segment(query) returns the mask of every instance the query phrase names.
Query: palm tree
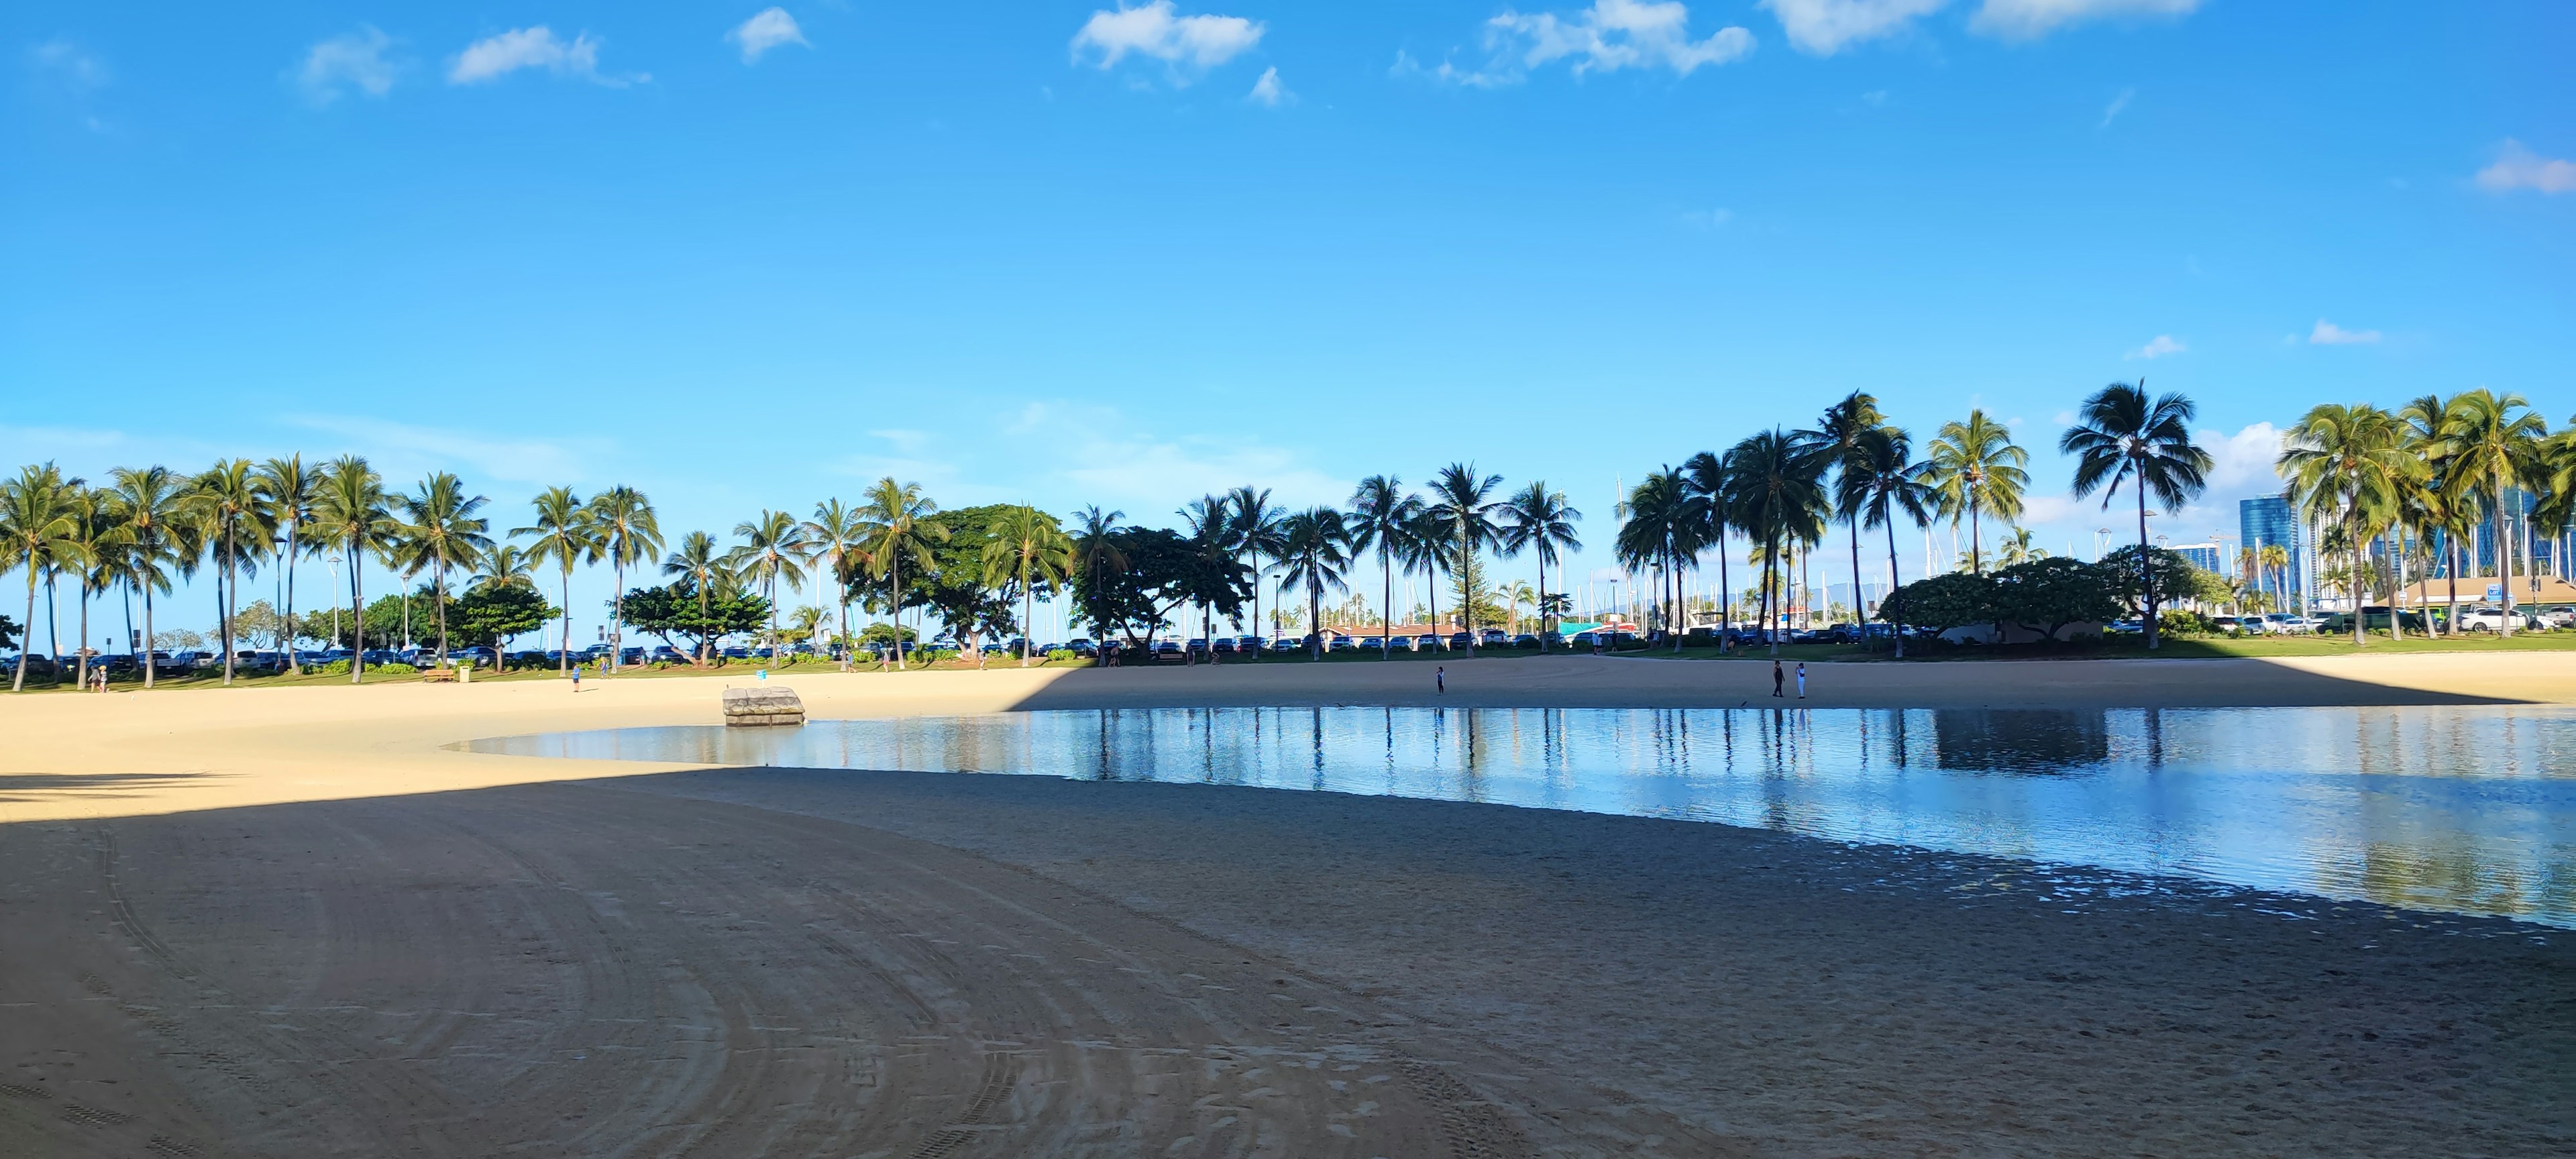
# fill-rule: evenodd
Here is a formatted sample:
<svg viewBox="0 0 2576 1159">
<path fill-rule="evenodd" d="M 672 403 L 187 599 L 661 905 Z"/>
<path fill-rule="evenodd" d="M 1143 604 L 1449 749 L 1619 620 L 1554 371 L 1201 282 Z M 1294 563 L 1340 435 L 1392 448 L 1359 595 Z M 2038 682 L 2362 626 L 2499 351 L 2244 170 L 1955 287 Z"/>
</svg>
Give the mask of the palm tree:
<svg viewBox="0 0 2576 1159">
<path fill-rule="evenodd" d="M 254 472 L 254 486 L 268 506 L 267 519 L 285 532 L 284 621 L 289 626 L 283 650 L 290 673 L 300 674 L 301 668 L 295 652 L 295 564 L 309 548 L 301 539 L 311 520 L 317 476 L 303 465 L 299 454 L 265 460 Z"/>
<path fill-rule="evenodd" d="M 2028 528 L 2014 527 L 2009 535 L 1998 543 L 1998 561 L 2000 566 L 2009 567 L 2024 563 L 2047 558 L 2049 553 L 2045 548 L 2036 546 L 2032 532 Z"/>
<path fill-rule="evenodd" d="M 1546 618 L 1544 608 L 1548 605 L 1547 568 L 1561 559 L 1563 553 L 1583 549 L 1573 525 L 1583 517 L 1562 492 L 1550 490 L 1544 481 L 1533 481 L 1510 499 L 1502 510 L 1505 521 L 1498 544 L 1503 554 L 1515 557 L 1524 550 L 1534 551 L 1538 558 L 1538 614 Z M 1556 625 L 1543 619 L 1539 636 L 1542 652 Z"/>
<path fill-rule="evenodd" d="M 1130 565 L 1116 538 L 1116 521 L 1124 517 L 1122 511 L 1103 512 L 1096 506 L 1090 506 L 1077 513 L 1076 520 L 1079 529 L 1074 536 L 1075 568 L 1076 573 L 1095 576 L 1124 570 Z M 1094 636 L 1096 662 L 1105 662 L 1106 627 L 1104 613 L 1095 596 L 1094 606 L 1087 610 Z M 1095 594 L 1100 589 L 1096 580 L 1090 585 Z"/>
<path fill-rule="evenodd" d="M 1678 652 L 1682 644 L 1679 577 L 1682 561 L 1700 550 L 1697 534 L 1707 521 L 1695 508 L 1698 501 L 1682 471 L 1668 467 L 1648 475 L 1632 491 L 1624 506 L 1627 515 L 1614 540 L 1614 553 L 1622 564 L 1637 571 L 1654 570 L 1660 577 L 1656 604 L 1665 609 L 1664 626 L 1673 638 L 1673 651 Z"/>
<path fill-rule="evenodd" d="M 1730 528 L 1737 526 L 1732 505 L 1736 492 L 1731 481 L 1735 451 L 1722 456 L 1708 452 L 1696 453 L 1681 468 L 1691 491 L 1698 500 L 1695 508 L 1705 522 L 1696 537 L 1702 544 L 1715 547 L 1720 571 L 1720 651 L 1732 650 L 1732 614 L 1729 561 L 1725 549 Z"/>
<path fill-rule="evenodd" d="M 107 493 L 77 484 L 68 490 L 76 528 L 60 566 L 74 569 L 78 614 L 77 685 L 86 689 L 91 667 L 91 658 L 88 604 L 93 596 L 103 594 L 122 574 L 123 529 L 113 513 Z"/>
<path fill-rule="evenodd" d="M 362 457 L 351 455 L 337 458 L 321 475 L 315 501 L 313 530 L 317 539 L 344 553 L 350 567 L 352 629 L 351 683 L 359 683 L 364 671 L 363 564 L 368 553 L 381 555 L 392 545 L 396 532 L 380 476 Z M 135 501 L 129 491 L 129 511 Z"/>
<path fill-rule="evenodd" d="M 2404 450 L 2402 426 L 2390 413 L 2366 404 L 2321 404 L 2311 409 L 2288 434 L 2275 468 L 2289 480 L 2290 499 L 2320 525 L 2334 528 L 2353 559 L 2352 574 L 2354 644 L 2366 643 L 2359 593 L 2360 551 L 2376 528 L 2393 518 L 2406 482 L 2424 473 L 2423 459 Z"/>
<path fill-rule="evenodd" d="M 1758 541 L 1757 558 L 1765 565 L 1763 603 L 1771 654 L 1777 656 L 1780 608 L 1776 590 L 1785 545 L 1819 539 L 1829 507 L 1821 478 L 1827 462 L 1802 440 L 1775 430 L 1746 438 L 1728 453 L 1727 484 L 1734 490 L 1726 501 L 1734 522 Z"/>
<path fill-rule="evenodd" d="M 150 661 L 156 632 L 154 594 L 167 594 L 173 589 L 167 572 L 177 564 L 178 525 L 186 519 L 183 479 L 163 466 L 136 469 L 119 467 L 112 472 L 110 497 L 116 519 L 122 524 L 126 567 L 130 583 L 141 590 L 145 609 L 143 676 L 145 688 L 154 687 L 157 666 Z"/>
<path fill-rule="evenodd" d="M 71 500 L 76 483 L 66 479 L 51 461 L 22 468 L 17 478 L 0 484 L 0 537 L 13 560 L 27 571 L 26 613 L 12 685 L 13 691 L 23 690 L 28 657 L 33 654 L 35 593 L 40 573 L 54 561 L 73 558 L 79 533 L 77 510 Z"/>
<path fill-rule="evenodd" d="M 1277 556 L 1282 566 L 1281 595 L 1303 586 L 1309 598 L 1310 658 L 1321 660 L 1323 653 L 1321 609 L 1324 590 L 1347 591 L 1342 572 L 1348 564 L 1351 535 L 1340 510 L 1320 506 L 1301 512 L 1290 513 L 1279 522 L 1281 546 Z"/>
<path fill-rule="evenodd" d="M 738 524 L 732 533 L 745 541 L 728 554 L 733 568 L 743 579 L 760 585 L 772 608 L 769 642 L 775 660 L 779 646 L 779 616 L 778 585 L 783 581 L 791 591 L 802 591 L 805 563 L 812 557 L 813 545 L 804 526 L 786 512 L 763 510 L 757 519 Z"/>
<path fill-rule="evenodd" d="M 1885 424 L 1874 397 L 1866 392 L 1854 392 L 1824 411 L 1817 429 L 1799 432 L 1801 438 L 1833 464 L 1839 476 L 1850 460 L 1861 454 L 1861 444 L 1867 433 Z M 1861 581 L 1857 513 L 1847 509 L 1838 509 L 1850 538 L 1855 617 L 1861 600 Z"/>
<path fill-rule="evenodd" d="M 1457 574 L 1463 577 L 1473 575 L 1475 552 L 1496 542 L 1501 530 L 1498 516 L 1504 505 L 1492 497 L 1503 481 L 1499 474 L 1478 476 L 1472 464 L 1454 463 L 1440 471 L 1431 485 L 1431 495 L 1426 510 L 1445 531 L 1448 544 L 1455 547 Z M 1461 602 L 1462 625 L 1466 631 L 1471 656 L 1477 645 L 1473 592 L 1463 592 Z"/>
<path fill-rule="evenodd" d="M 2518 394 L 2497 395 L 2483 387 L 2456 395 L 2446 407 L 2438 443 L 2439 457 L 2447 462 L 2446 485 L 2454 497 L 2475 496 L 2483 500 L 2489 512 L 2503 604 L 2502 633 L 2509 637 L 2515 627 L 2512 555 L 2504 494 L 2511 487 L 2540 482 L 2544 474 L 2539 455 L 2547 432 L 2545 420 Z"/>
<path fill-rule="evenodd" d="M 1008 575 L 1017 581 L 1024 603 L 1020 657 L 1020 667 L 1028 667 L 1034 645 L 1034 593 L 1037 584 L 1061 584 L 1070 577 L 1076 564 L 1076 549 L 1054 517 L 1033 507 L 1021 506 L 1006 511 L 997 522 L 984 554 L 988 575 Z"/>
<path fill-rule="evenodd" d="M 919 484 L 899 483 L 887 476 L 869 489 L 857 513 L 873 571 L 889 583 L 889 609 L 895 626 L 897 667 L 907 667 L 901 642 L 903 595 L 901 565 L 907 554 L 923 569 L 933 566 L 932 548 L 950 537 L 946 526 L 928 518 L 938 512 L 936 504 L 922 496 Z"/>
<path fill-rule="evenodd" d="M 392 505 L 403 514 L 398 549 L 412 567 L 431 570 L 438 639 L 437 664 L 445 667 L 449 650 L 445 577 L 452 567 L 471 564 L 492 547 L 488 520 L 475 514 L 489 501 L 481 495 L 468 496 L 459 478 L 444 471 L 431 474 L 412 495 L 395 497 Z"/>
<path fill-rule="evenodd" d="M 619 484 L 594 495 L 589 504 L 589 515 L 600 544 L 599 552 L 613 567 L 612 623 L 610 627 L 611 658 L 609 671 L 613 674 L 622 666 L 622 603 L 625 590 L 623 578 L 627 567 L 645 564 L 661 551 L 664 544 L 653 505 L 642 491 Z"/>
<path fill-rule="evenodd" d="M 1940 513 L 1955 523 L 1963 512 L 1970 520 L 1972 570 L 1982 571 L 1977 545 L 1981 540 L 1981 516 L 1990 515 L 2009 521 L 2020 519 L 2027 480 L 2027 451 L 2013 443 L 2009 429 L 1979 409 L 1972 409 L 1966 421 L 1945 423 L 1929 448 L 1927 480 L 1939 495 Z"/>
<path fill-rule="evenodd" d="M 1191 501 L 1176 512 L 1182 518 L 1188 541 L 1194 551 L 1213 561 L 1231 563 L 1233 559 L 1233 512 L 1230 499 L 1225 496 L 1210 494 Z M 1203 598 L 1197 601 L 1201 611 L 1203 639 L 1213 639 L 1213 608 L 1211 599 Z M 1185 663 L 1194 666 L 1198 660 L 1195 652 L 1185 652 Z M 1215 663 L 1217 654 L 1211 646 L 1208 653 L 1211 664 Z"/>
<path fill-rule="evenodd" d="M 817 566 L 834 579 L 842 648 L 849 649 L 854 646 L 848 627 L 849 590 L 844 575 L 855 570 L 850 565 L 851 556 L 859 547 L 862 536 L 861 522 L 854 511 L 836 497 L 817 503 L 813 516 L 803 524 Z"/>
<path fill-rule="evenodd" d="M 711 535 L 703 531 L 690 531 L 682 537 L 676 549 L 664 560 L 661 570 L 664 575 L 679 578 L 695 587 L 700 618 L 697 648 L 693 660 L 693 666 L 706 667 L 712 635 L 705 631 L 711 597 L 718 584 L 732 578 L 730 556 L 718 549 Z"/>
<path fill-rule="evenodd" d="M 1428 609 L 1428 623 L 1433 627 L 1435 644 L 1446 647 L 1445 634 L 1439 633 L 1440 621 L 1437 614 L 1437 595 L 1439 575 L 1443 570 L 1456 572 L 1447 550 L 1448 526 L 1427 504 L 1418 510 L 1400 538 L 1398 550 L 1408 573 L 1417 568 L 1425 572 Z"/>
<path fill-rule="evenodd" d="M 1259 581 L 1264 569 L 1261 562 L 1265 558 L 1277 559 L 1284 546 L 1281 524 L 1284 511 L 1270 505 L 1270 490 L 1243 485 L 1229 494 L 1234 513 L 1232 548 L 1247 558 L 1253 572 L 1251 613 L 1256 633 L 1260 630 Z M 1256 661 L 1262 653 L 1257 649 L 1254 654 Z"/>
<path fill-rule="evenodd" d="M 191 511 L 219 565 L 219 627 L 224 664 L 224 683 L 230 685 L 235 678 L 236 658 L 234 645 L 239 583 L 242 573 L 255 571 L 256 561 L 271 541 L 274 526 L 255 482 L 253 465 L 248 459 L 221 460 L 190 483 Z"/>
<path fill-rule="evenodd" d="M 2071 491 L 2079 499 L 2103 489 L 2105 511 L 2124 480 L 2135 483 L 2146 640 L 2149 650 L 2160 647 L 2153 563 L 2147 530 L 2147 502 L 2150 491 L 2168 515 L 2205 491 L 2213 457 L 2192 442 L 2188 424 L 2197 411 L 2190 399 L 2176 392 L 2150 399 L 2140 380 L 2137 384 L 2112 383 L 2088 398 L 2077 411 L 2077 421 L 2060 436 L 2059 451 L 2077 458 Z"/>
<path fill-rule="evenodd" d="M 2285 610 L 2288 605 L 2287 578 L 2290 556 L 2288 545 L 2268 542 L 2259 549 L 2258 562 L 2260 568 L 2274 576 L 2273 589 L 2275 599 Z M 2456 594 L 2456 584 L 2454 580 L 2454 597 Z"/>
<path fill-rule="evenodd" d="M 1419 498 L 1402 491 L 1399 477 L 1379 474 L 1362 480 L 1351 498 L 1352 511 L 1345 525 L 1351 534 L 1351 553 L 1354 558 L 1374 548 L 1381 561 L 1385 623 L 1381 633 L 1382 644 L 1390 640 L 1395 618 L 1392 597 L 1392 573 L 1394 561 L 1411 550 L 1407 539 L 1412 524 L 1418 520 L 1423 506 Z M 1380 647 L 1380 660 L 1392 659 L 1393 647 Z"/>
<path fill-rule="evenodd" d="M 569 582 L 576 565 L 598 561 L 604 548 L 592 512 L 570 487 L 556 486 L 545 489 L 531 502 L 536 515 L 532 525 L 511 529 L 510 537 L 533 536 L 526 556 L 532 564 L 554 563 L 559 571 L 563 601 L 559 674 L 569 674 L 572 650 Z"/>
<path fill-rule="evenodd" d="M 1929 521 L 1929 510 L 1939 503 L 1933 489 L 1923 479 L 1925 467 L 1910 463 L 1910 439 L 1906 432 L 1892 425 L 1882 425 L 1863 435 L 1853 452 L 1840 460 L 1836 483 L 1836 507 L 1849 516 L 1857 516 L 1864 528 L 1887 527 L 1889 593 L 1900 585 L 1894 527 L 1897 514 L 1907 516 L 1920 527 Z M 1896 659 L 1904 658 L 1902 603 L 1895 605 L 1891 619 Z"/>
</svg>

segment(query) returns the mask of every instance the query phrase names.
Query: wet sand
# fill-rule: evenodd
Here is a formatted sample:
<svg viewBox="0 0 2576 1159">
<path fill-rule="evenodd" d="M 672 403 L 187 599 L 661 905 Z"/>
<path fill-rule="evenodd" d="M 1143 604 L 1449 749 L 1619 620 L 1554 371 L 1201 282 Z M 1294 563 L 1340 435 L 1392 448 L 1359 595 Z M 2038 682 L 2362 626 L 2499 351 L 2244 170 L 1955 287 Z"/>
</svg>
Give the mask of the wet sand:
<svg viewBox="0 0 2576 1159">
<path fill-rule="evenodd" d="M 1385 798 L 924 774 L 688 769 L 469 755 L 443 745 L 508 732 L 712 721 L 714 681 L 658 680 L 571 695 L 558 685 L 298 689 L 0 702 L 0 1150 L 0 1154 L 1265 1155 L 2550 1155 L 2576 1144 L 2576 939 L 2523 925 L 2111 877 L 1699 824 Z M 1136 703 L 1405 703 L 1418 696 L 1339 665 L 1305 669 L 803 678 L 793 682 L 822 716 Z M 1554 672 L 1514 660 L 1451 665 L 1453 704 L 1624 695 L 1633 703 L 1690 703 L 1712 666 L 1581 658 Z M 2523 671 L 2297 672 L 2291 691 L 2455 701 L 2568 685 L 2565 663 Z M 2066 695 L 2251 695 L 2205 661 L 2197 681 L 2058 679 Z M 1974 695 L 2044 697 L 2053 686 L 2004 679 Z M 1838 696 L 1897 695 L 1854 679 Z"/>
</svg>

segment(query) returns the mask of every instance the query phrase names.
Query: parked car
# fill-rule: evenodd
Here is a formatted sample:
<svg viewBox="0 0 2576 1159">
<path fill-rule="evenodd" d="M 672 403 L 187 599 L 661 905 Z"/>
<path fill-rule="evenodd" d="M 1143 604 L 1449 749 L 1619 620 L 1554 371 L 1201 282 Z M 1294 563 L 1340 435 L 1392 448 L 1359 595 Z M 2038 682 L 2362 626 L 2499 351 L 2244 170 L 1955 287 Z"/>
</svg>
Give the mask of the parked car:
<svg viewBox="0 0 2576 1159">
<path fill-rule="evenodd" d="M 1497 647 L 1508 646 L 1511 641 L 1510 635 L 1502 629 L 1487 628 L 1479 632 L 1479 646 Z"/>
<path fill-rule="evenodd" d="M 1572 643 L 1576 648 L 1589 649 L 1595 647 L 1600 643 L 1601 637 L 1599 633 L 1592 631 L 1585 631 L 1575 634 Z"/>
<path fill-rule="evenodd" d="M 1354 651 L 1357 646 L 1353 638 L 1345 635 L 1335 635 L 1327 646 L 1327 652 L 1345 652 Z"/>
<path fill-rule="evenodd" d="M 2507 621 L 2504 610 L 2498 606 L 2479 606 L 2457 613 L 2459 627 L 2472 632 L 2496 632 L 2502 630 Z M 2514 612 L 2516 630 L 2541 630 L 2541 622 L 2526 609 L 2517 607 Z M 2379 620 L 2373 627 L 2385 628 L 2385 608 L 2364 608 L 2365 613 L 2379 613 Z M 2338 617 L 2337 630 L 2349 631 L 2349 620 Z"/>
<path fill-rule="evenodd" d="M 2365 605 L 2361 610 L 2364 632 L 2386 632 L 2390 627 L 2390 609 L 2386 606 Z M 2353 612 L 2336 612 L 2327 617 L 2318 629 L 2318 633 L 2349 635 L 2353 630 Z M 2428 632 L 2429 626 L 2423 613 L 2407 609 L 2398 617 L 2402 630 L 2410 632 Z M 2463 618 L 2470 631 L 2489 630 L 2477 627 L 2473 619 Z M 2499 625 L 2503 622 L 2500 613 L 2492 623 Z"/>
</svg>

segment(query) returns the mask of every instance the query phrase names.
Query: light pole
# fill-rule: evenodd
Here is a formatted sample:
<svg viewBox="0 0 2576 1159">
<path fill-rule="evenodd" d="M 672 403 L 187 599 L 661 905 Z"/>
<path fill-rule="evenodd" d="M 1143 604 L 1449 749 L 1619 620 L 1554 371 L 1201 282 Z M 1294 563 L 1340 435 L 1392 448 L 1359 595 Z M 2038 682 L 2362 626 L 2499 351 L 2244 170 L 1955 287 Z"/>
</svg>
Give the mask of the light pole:
<svg viewBox="0 0 2576 1159">
<path fill-rule="evenodd" d="M 335 599 L 332 606 L 333 632 L 333 646 L 337 646 L 341 629 L 339 607 Z M 339 582 L 339 566 L 344 558 L 336 553 L 331 553 L 326 556 L 334 577 L 334 592 Z"/>
</svg>

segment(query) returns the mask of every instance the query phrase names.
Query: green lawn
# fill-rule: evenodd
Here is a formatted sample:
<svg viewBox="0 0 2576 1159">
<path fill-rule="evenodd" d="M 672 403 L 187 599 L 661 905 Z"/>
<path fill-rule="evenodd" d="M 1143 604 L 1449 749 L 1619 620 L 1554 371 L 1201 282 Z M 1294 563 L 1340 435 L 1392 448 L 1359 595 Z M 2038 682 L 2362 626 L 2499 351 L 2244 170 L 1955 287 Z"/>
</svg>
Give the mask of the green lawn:
<svg viewBox="0 0 2576 1159">
<path fill-rule="evenodd" d="M 1966 661 L 2135 658 L 2182 659 L 2257 658 L 2448 652 L 2576 652 L 2576 630 L 2517 634 L 2509 640 L 2488 632 L 2431 641 L 2411 632 L 2403 641 L 2391 640 L 2384 631 L 2371 634 L 2365 644 L 2356 648 L 2349 636 L 2165 637 L 2162 647 L 2150 653 L 2141 636 L 2116 636 L 2102 642 L 2043 646 L 1983 647 L 1909 643 L 1907 661 Z M 1849 645 L 1783 645 L 1779 658 L 1794 661 L 1890 661 L 1894 655 L 1883 646 L 1873 651 Z M 1667 649 L 1622 654 L 1665 659 L 1769 658 L 1769 653 L 1756 646 L 1723 656 L 1713 648 L 1686 648 L 1677 655 Z"/>
</svg>

